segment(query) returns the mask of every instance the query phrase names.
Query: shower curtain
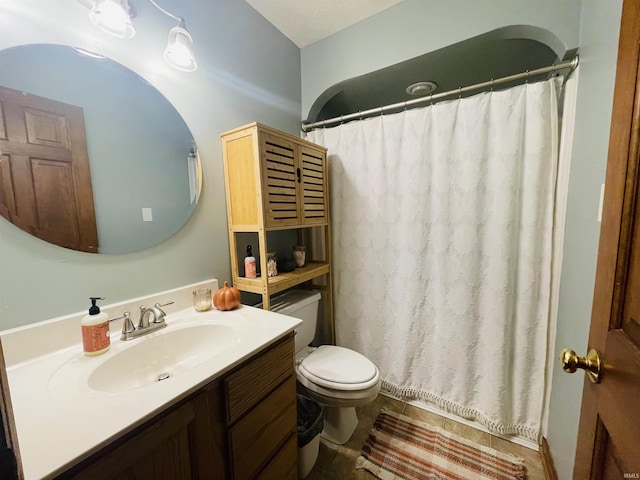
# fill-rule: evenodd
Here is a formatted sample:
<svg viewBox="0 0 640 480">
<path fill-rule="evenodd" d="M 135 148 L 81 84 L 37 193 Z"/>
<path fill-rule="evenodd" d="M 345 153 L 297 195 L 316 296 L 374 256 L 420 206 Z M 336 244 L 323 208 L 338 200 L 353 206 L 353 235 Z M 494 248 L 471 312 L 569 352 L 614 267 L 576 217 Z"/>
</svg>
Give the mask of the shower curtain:
<svg viewBox="0 0 640 480">
<path fill-rule="evenodd" d="M 538 441 L 542 411 L 550 297 L 555 178 L 557 169 L 558 115 L 555 82 L 551 80 L 461 99 L 310 132 L 307 139 L 328 147 L 333 241 L 335 314 L 337 343 L 363 353 L 380 368 L 384 389 L 402 398 L 422 400 L 454 414 L 480 422 L 490 430 Z"/>
</svg>

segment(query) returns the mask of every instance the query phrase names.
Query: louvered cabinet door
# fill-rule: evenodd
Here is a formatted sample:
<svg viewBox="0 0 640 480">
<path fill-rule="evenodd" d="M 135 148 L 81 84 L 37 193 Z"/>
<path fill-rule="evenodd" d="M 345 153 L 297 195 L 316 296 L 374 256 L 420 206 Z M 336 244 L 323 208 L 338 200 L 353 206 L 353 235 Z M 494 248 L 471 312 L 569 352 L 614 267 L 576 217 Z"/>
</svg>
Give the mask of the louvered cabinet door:
<svg viewBox="0 0 640 480">
<path fill-rule="evenodd" d="M 299 161 L 301 172 L 301 177 L 300 200 L 302 211 L 303 225 L 313 225 L 326 224 L 328 221 L 326 157 L 325 151 L 300 145 L 299 148 Z"/>
<path fill-rule="evenodd" d="M 265 226 L 269 228 L 301 225 L 301 219 L 298 205 L 299 185 L 299 179 L 300 173 L 298 169 L 296 158 L 298 148 L 296 144 L 276 136 L 260 133 L 260 144 L 262 164 L 263 196 Z"/>
</svg>

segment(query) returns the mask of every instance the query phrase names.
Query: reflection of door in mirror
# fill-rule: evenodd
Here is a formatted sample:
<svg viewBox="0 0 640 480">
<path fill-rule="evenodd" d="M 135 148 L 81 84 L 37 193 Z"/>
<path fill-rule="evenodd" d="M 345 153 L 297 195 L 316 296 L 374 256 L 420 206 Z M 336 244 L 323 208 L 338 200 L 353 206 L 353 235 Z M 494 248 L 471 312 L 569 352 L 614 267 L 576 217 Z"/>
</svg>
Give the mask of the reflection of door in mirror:
<svg viewBox="0 0 640 480">
<path fill-rule="evenodd" d="M 23 230 L 48 242 L 71 249 L 93 253 L 98 253 L 98 239 L 83 113 L 82 108 L 41 97 L 30 95 L 0 86 L 0 214 Z"/>
</svg>

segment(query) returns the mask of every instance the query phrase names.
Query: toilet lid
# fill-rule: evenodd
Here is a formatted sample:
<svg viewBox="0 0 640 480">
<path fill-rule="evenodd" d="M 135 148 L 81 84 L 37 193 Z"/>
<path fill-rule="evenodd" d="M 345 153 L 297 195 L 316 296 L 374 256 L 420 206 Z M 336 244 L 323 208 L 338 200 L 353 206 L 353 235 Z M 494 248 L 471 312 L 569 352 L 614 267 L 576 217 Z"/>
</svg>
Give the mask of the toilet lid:
<svg viewBox="0 0 640 480">
<path fill-rule="evenodd" d="M 349 390 L 358 390 L 373 387 L 379 380 L 379 372 L 377 368 L 369 359 L 357 352 L 343 347 L 324 345 L 316 349 L 299 364 L 299 372 L 315 384 L 329 388 Z"/>
</svg>

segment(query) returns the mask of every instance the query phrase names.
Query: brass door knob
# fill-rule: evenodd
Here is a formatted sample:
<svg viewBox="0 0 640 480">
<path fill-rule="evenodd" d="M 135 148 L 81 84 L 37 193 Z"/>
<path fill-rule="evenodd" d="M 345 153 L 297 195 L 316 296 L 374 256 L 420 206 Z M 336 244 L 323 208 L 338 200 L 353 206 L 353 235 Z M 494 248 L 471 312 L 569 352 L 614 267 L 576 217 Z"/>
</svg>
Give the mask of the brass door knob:
<svg viewBox="0 0 640 480">
<path fill-rule="evenodd" d="M 600 379 L 600 375 L 602 362 L 598 351 L 591 348 L 585 357 L 579 357 L 576 352 L 568 348 L 562 350 L 560 359 L 562 363 L 563 370 L 568 373 L 574 373 L 577 369 L 581 369 L 585 370 L 590 380 L 594 383 L 598 383 Z"/>
</svg>

